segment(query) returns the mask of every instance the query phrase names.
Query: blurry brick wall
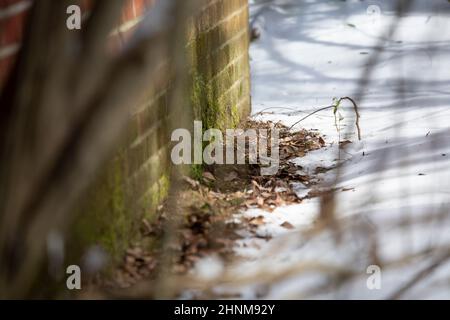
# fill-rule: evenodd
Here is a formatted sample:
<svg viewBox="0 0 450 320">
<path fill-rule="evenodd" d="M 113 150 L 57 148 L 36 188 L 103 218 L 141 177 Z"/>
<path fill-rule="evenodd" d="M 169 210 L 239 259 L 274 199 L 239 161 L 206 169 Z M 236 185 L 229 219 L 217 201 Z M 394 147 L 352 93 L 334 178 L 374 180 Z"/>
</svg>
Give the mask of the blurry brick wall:
<svg viewBox="0 0 450 320">
<path fill-rule="evenodd" d="M 33 0 L 0 0 L 0 87 L 1 87 L 13 64 L 21 43 L 26 19 L 28 13 L 31 7 Z M 136 26 L 138 21 L 149 7 L 153 4 L 155 0 L 126 0 L 121 20 L 122 33 L 119 41 L 122 41 Z M 84 13 L 89 9 L 91 1 L 87 0 L 80 1 Z"/>
<path fill-rule="evenodd" d="M 168 144 L 170 137 L 167 133 L 167 126 L 171 115 L 168 100 L 170 92 L 170 79 L 165 79 L 149 89 L 141 105 L 130 109 L 134 111 L 124 146 L 118 148 L 117 154 L 106 166 L 97 183 L 89 191 L 87 204 L 79 208 L 82 214 L 74 229 L 72 242 L 83 248 L 91 244 L 102 244 L 114 258 L 127 246 L 137 229 L 136 221 L 144 217 L 151 219 L 156 208 L 167 193 L 170 162 Z M 190 101 L 195 111 L 196 118 L 204 121 L 205 126 L 222 128 L 235 126 L 242 117 L 247 115 L 250 109 L 248 45 L 248 0 L 205 0 L 197 15 L 191 18 L 186 34 L 186 49 L 190 64 L 191 94 L 186 99 L 188 106 Z M 5 80 L 20 47 L 25 19 L 31 7 L 32 0 L 0 0 L 0 89 Z M 156 0 L 126 0 L 121 22 L 112 40 L 113 50 L 119 49 L 138 26 L 141 18 Z M 90 0 L 81 1 L 84 11 L 89 10 Z"/>
</svg>

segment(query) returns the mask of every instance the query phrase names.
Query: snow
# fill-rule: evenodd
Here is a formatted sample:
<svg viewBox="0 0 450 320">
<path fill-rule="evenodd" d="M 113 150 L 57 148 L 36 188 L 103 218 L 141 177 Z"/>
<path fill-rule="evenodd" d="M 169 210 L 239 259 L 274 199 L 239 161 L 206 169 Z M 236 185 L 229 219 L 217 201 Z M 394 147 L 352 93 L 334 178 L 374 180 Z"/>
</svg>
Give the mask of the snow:
<svg viewBox="0 0 450 320">
<path fill-rule="evenodd" d="M 318 176 L 323 188 L 337 179 L 337 187 L 347 190 L 336 192 L 336 203 L 341 229 L 341 240 L 336 243 L 336 234 L 329 230 L 312 237 L 305 232 L 313 227 L 320 210 L 319 198 L 308 199 L 299 204 L 277 208 L 273 213 L 252 209 L 240 214 L 250 217 L 263 216 L 266 223 L 258 228 L 257 235 L 273 237 L 270 241 L 249 236 L 237 242 L 236 253 L 241 259 L 230 267 L 230 274 L 240 279 L 244 274 L 265 275 L 260 281 L 221 286 L 216 290 L 240 291 L 243 298 L 265 297 L 270 299 L 315 298 L 376 299 L 389 297 L 432 261 L 439 248 L 446 254 L 450 247 L 450 221 L 448 211 L 450 187 L 450 32 L 450 4 L 447 0 L 415 1 L 410 11 L 400 20 L 394 33 L 389 37 L 387 31 L 396 20 L 395 1 L 383 0 L 373 1 L 307 1 L 293 0 L 259 1 L 253 0 L 250 7 L 255 26 L 261 30 L 261 37 L 251 45 L 252 101 L 254 115 L 263 110 L 273 113 L 257 115 L 259 119 L 280 121 L 289 126 L 314 110 L 331 104 L 333 97 L 361 97 L 358 101 L 361 117 L 362 141 L 357 140 L 353 106 L 343 101 L 342 120 L 338 134 L 331 109 L 322 111 L 299 123 L 296 128 L 316 129 L 325 136 L 327 147 L 310 153 L 294 161 L 306 172 L 312 172 L 317 167 L 334 168 L 341 164 L 339 171 L 334 169 Z M 448 260 L 400 298 L 450 298 L 450 264 Z M 375 239 L 377 243 L 377 255 L 382 264 L 382 286 L 380 290 L 371 290 L 366 286 L 367 268 L 372 262 L 371 252 Z M 381 43 L 383 48 L 371 73 L 369 85 L 361 87 L 361 80 Z M 337 282 L 337 269 L 351 271 L 353 275 L 343 283 Z M 353 141 L 343 150 L 338 149 L 339 142 L 346 139 Z M 286 220 L 296 227 L 294 231 L 280 226 Z M 300 183 L 295 189 L 304 196 L 308 190 Z M 419 254 L 430 249 L 431 255 Z M 402 261 L 396 261 L 407 255 L 411 257 Z"/>
</svg>

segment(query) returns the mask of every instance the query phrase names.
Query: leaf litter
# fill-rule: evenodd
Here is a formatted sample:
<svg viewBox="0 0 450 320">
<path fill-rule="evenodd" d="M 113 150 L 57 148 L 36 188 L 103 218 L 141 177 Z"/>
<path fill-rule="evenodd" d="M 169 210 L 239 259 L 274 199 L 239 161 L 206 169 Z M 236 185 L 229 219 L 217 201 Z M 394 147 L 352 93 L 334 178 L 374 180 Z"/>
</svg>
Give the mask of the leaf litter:
<svg viewBox="0 0 450 320">
<path fill-rule="evenodd" d="M 259 165 L 248 164 L 248 146 L 246 150 L 247 165 L 219 165 L 205 166 L 199 181 L 185 175 L 182 179 L 184 188 L 178 198 L 179 211 L 182 216 L 182 222 L 177 229 L 176 241 L 169 246 L 172 252 L 171 271 L 174 275 L 186 275 L 200 259 L 213 255 L 221 258 L 224 263 L 234 258 L 234 240 L 240 239 L 239 230 L 245 230 L 257 237 L 256 229 L 265 223 L 263 216 L 235 218 L 236 213 L 252 208 L 258 208 L 270 212 L 281 206 L 301 203 L 303 199 L 322 196 L 326 191 L 311 190 L 304 197 L 299 197 L 292 186 L 300 183 L 309 188 L 318 183 L 316 177 L 304 173 L 301 167 L 290 160 L 305 156 L 309 152 L 323 148 L 326 143 L 318 132 L 305 130 L 293 131 L 280 123 L 249 120 L 245 123 L 245 128 L 272 130 L 275 127 L 279 132 L 279 169 L 277 174 L 269 176 L 261 175 Z M 114 279 L 108 282 L 109 286 L 123 288 L 131 287 L 143 279 L 151 279 L 156 277 L 158 265 L 162 254 L 161 239 L 165 236 L 164 223 L 167 218 L 164 204 L 158 207 L 157 219 L 150 223 L 147 219 L 142 220 L 140 239 L 126 251 L 122 264 L 115 270 Z M 290 230 L 295 228 L 290 222 L 286 221 L 279 226 Z M 325 168 L 317 167 L 315 174 L 326 172 Z M 253 141 L 247 141 L 247 145 Z"/>
</svg>

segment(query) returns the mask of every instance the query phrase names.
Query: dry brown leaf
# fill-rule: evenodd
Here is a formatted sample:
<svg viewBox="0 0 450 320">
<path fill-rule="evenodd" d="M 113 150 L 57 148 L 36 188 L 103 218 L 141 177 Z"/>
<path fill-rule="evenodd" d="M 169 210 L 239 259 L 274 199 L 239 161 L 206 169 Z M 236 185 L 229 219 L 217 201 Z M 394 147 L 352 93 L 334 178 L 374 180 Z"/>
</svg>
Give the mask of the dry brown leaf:
<svg viewBox="0 0 450 320">
<path fill-rule="evenodd" d="M 259 207 L 263 207 L 264 205 L 264 198 L 260 197 L 258 197 L 257 200 L 257 204 Z"/>
<path fill-rule="evenodd" d="M 293 229 L 295 228 L 292 224 L 287 221 L 284 222 L 279 226 L 283 227 L 287 229 Z"/>
<path fill-rule="evenodd" d="M 215 181 L 216 179 L 213 174 L 207 171 L 204 171 L 202 175 L 204 179 L 212 181 Z"/>
<path fill-rule="evenodd" d="M 345 141 L 340 141 L 339 143 L 339 147 L 342 149 L 344 149 L 347 145 L 352 143 L 352 142 L 348 140 L 343 140 Z"/>
<path fill-rule="evenodd" d="M 256 216 L 258 217 L 254 217 L 249 220 L 249 224 L 256 226 L 262 225 L 266 222 L 264 222 L 264 217 L 262 216 Z"/>
</svg>

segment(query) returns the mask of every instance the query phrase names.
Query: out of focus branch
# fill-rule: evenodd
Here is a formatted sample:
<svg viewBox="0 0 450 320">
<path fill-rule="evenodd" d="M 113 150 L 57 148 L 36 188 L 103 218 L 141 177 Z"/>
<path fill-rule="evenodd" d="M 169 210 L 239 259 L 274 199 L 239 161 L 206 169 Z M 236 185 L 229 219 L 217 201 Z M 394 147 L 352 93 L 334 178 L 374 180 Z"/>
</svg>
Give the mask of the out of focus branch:
<svg viewBox="0 0 450 320">
<path fill-rule="evenodd" d="M 2 162 L 0 166 L 1 183 L 0 232 L 0 297 L 22 297 L 27 294 L 39 269 L 47 234 L 54 228 L 64 227 L 72 218 L 73 206 L 92 181 L 97 171 L 110 154 L 130 119 L 130 107 L 138 103 L 145 89 L 157 80 L 160 63 L 164 59 L 171 59 L 171 54 L 183 54 L 170 50 L 173 34 L 184 34 L 185 21 L 178 21 L 175 25 L 171 18 L 176 10 L 183 10 L 187 7 L 175 0 L 158 2 L 152 10 L 152 14 L 159 15 L 158 29 L 152 30 L 150 24 L 128 48 L 109 61 L 101 61 L 107 55 L 107 36 L 117 20 L 123 1 L 100 1 L 96 2 L 94 11 L 87 21 L 85 33 L 81 36 L 74 35 L 65 28 L 65 11 L 68 1 L 35 1 L 23 49 L 13 75 L 0 98 L 3 113 L 8 117 L 7 125 L 1 127 L 1 142 Z"/>
</svg>

